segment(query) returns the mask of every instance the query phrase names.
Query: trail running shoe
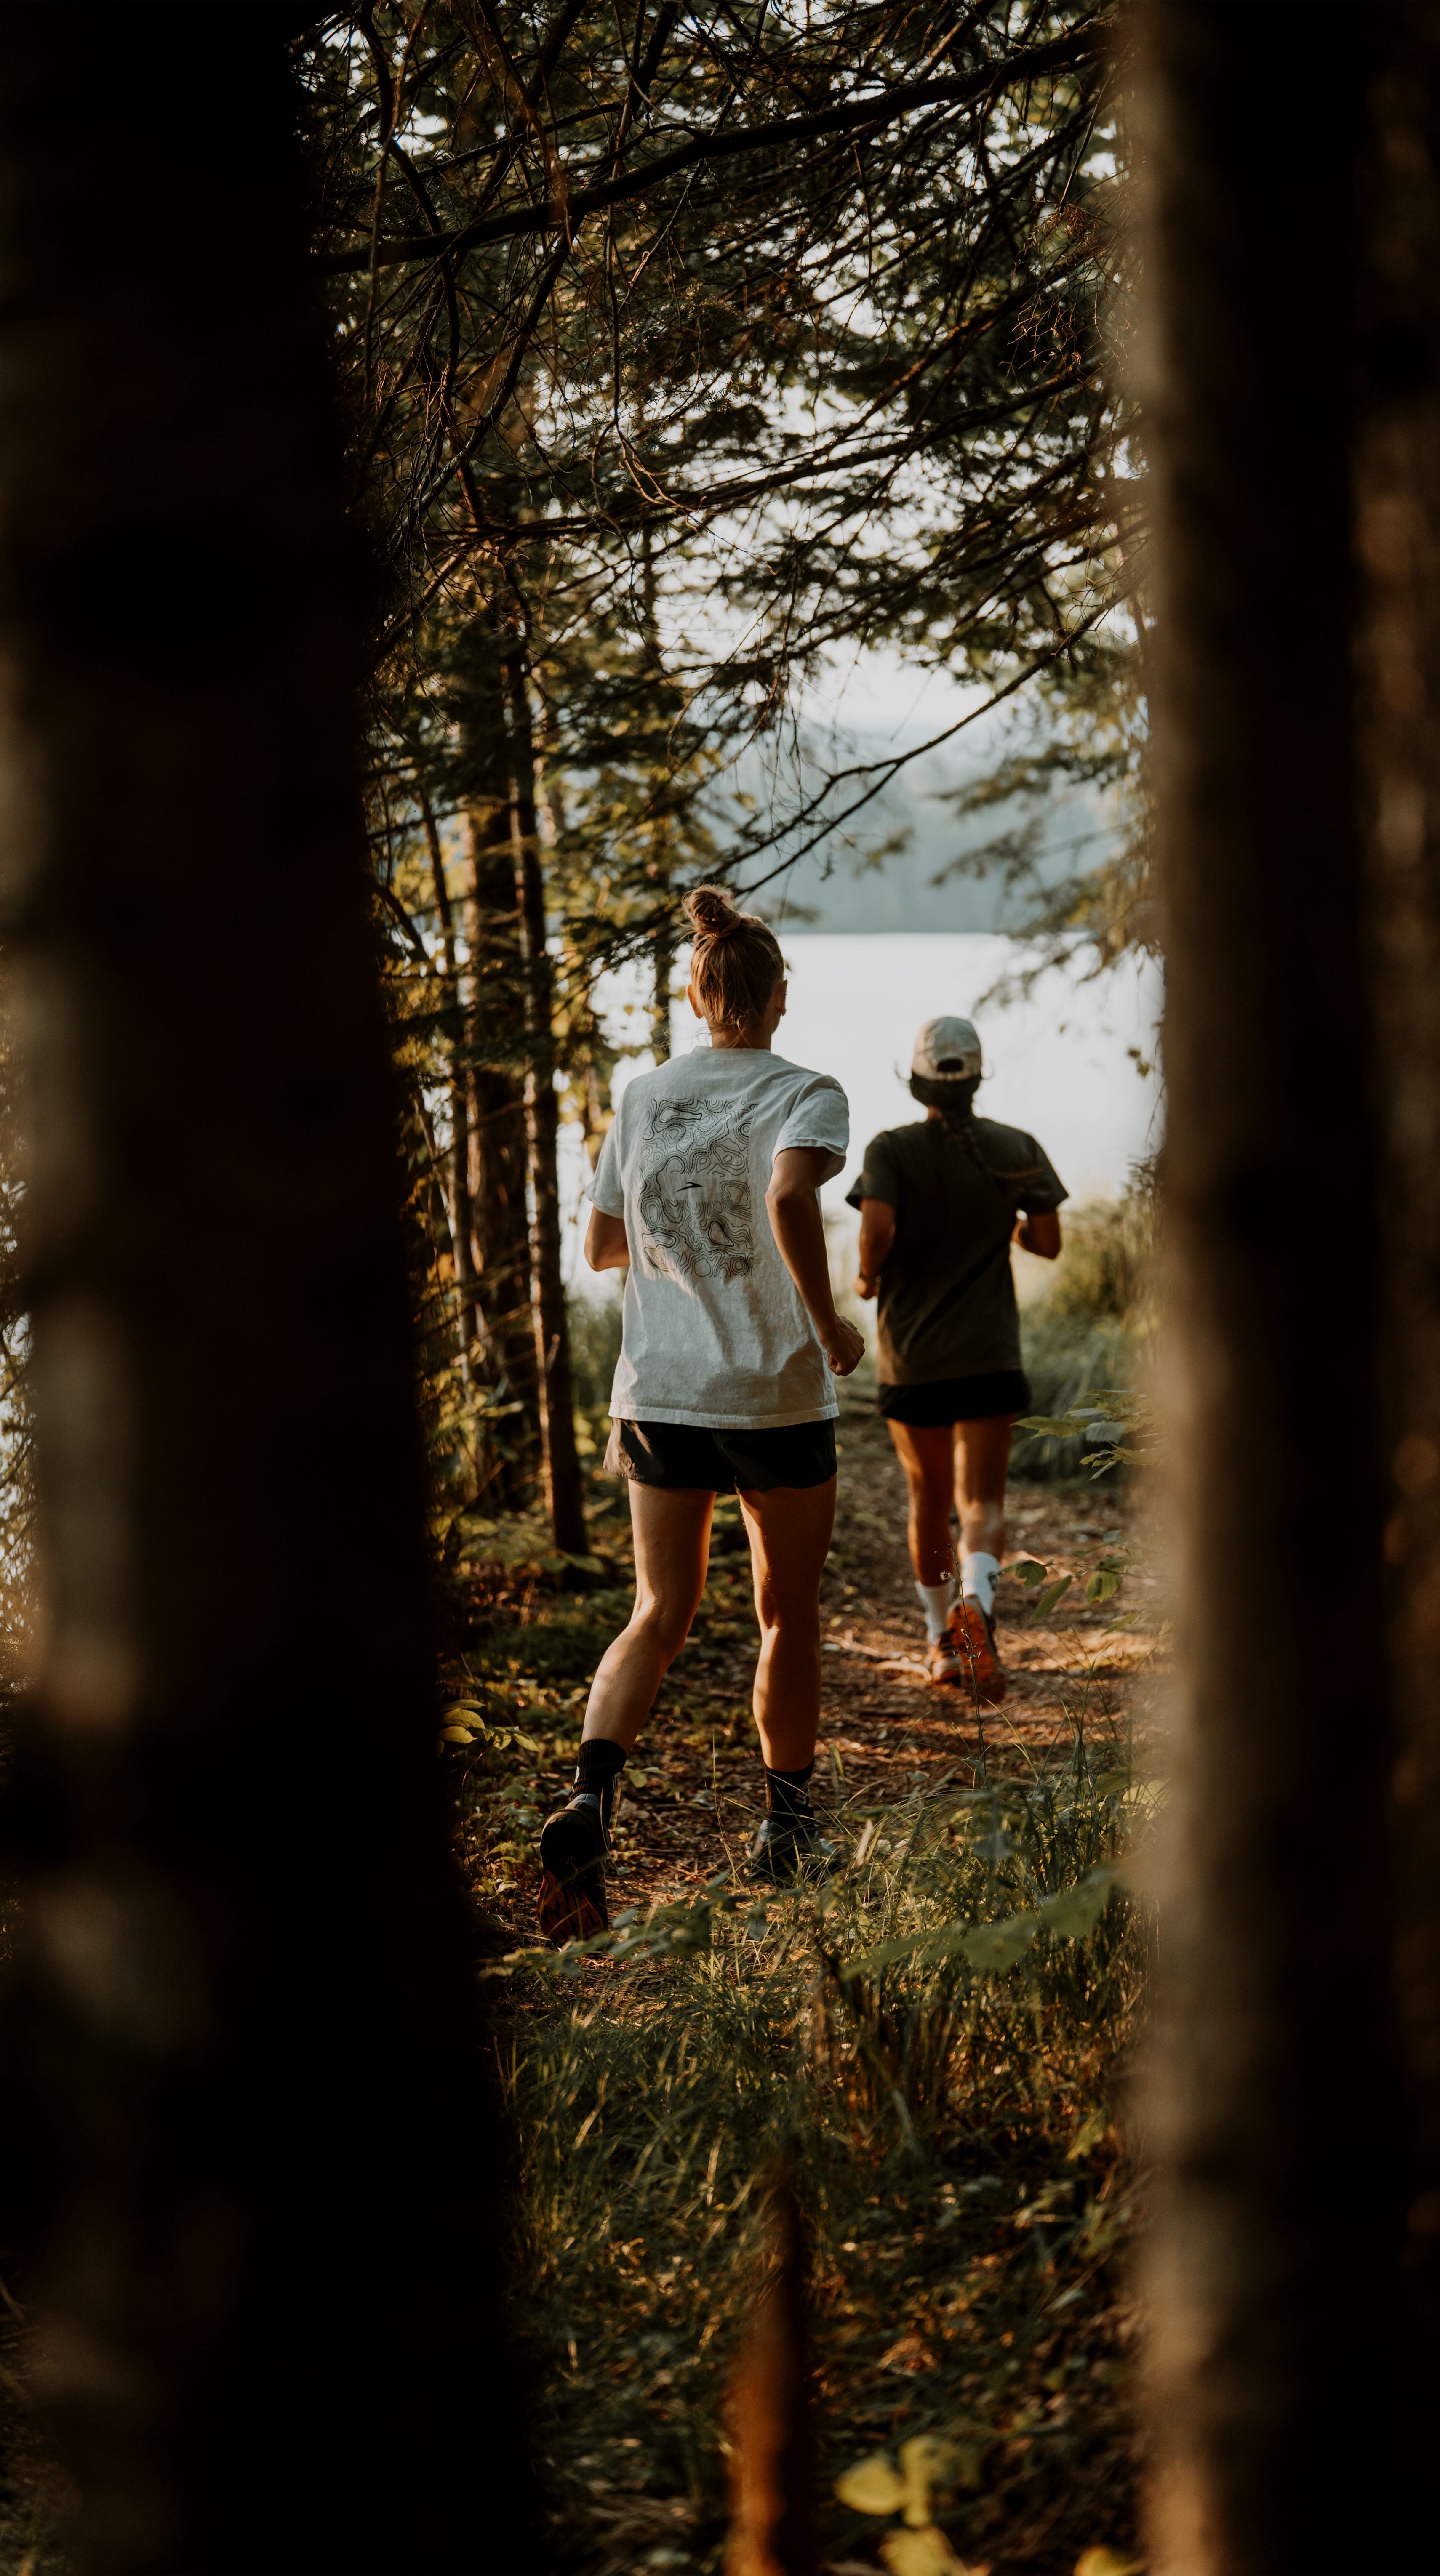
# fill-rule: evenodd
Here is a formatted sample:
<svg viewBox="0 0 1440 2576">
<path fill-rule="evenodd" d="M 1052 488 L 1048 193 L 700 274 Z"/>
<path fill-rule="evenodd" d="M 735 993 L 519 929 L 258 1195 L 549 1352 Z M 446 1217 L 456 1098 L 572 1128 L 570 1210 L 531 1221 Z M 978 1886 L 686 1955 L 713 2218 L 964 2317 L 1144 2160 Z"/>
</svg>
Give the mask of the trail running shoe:
<svg viewBox="0 0 1440 2576">
<path fill-rule="evenodd" d="M 760 1824 L 750 1844 L 745 1871 L 748 1879 L 782 1886 L 830 1877 L 841 1867 L 841 1856 L 836 1846 L 821 1835 L 812 1813 L 803 1813 L 797 1816 L 767 1815 Z"/>
<path fill-rule="evenodd" d="M 926 1657 L 928 1676 L 932 1683 L 942 1685 L 959 1683 L 966 1678 L 967 1668 L 959 1649 L 948 1632 L 939 1639 L 930 1641 Z"/>
<path fill-rule="evenodd" d="M 976 1599 L 965 1597 L 958 1601 L 951 1617 L 949 1638 L 961 1662 L 961 1685 L 983 1704 L 999 1705 L 1006 1695 L 1006 1678 L 996 1652 L 993 1620 L 985 1615 Z"/>
<path fill-rule="evenodd" d="M 541 1884 L 537 1905 L 538 1924 L 544 1937 L 558 1948 L 573 1939 L 583 1939 L 609 1928 L 605 1867 L 606 1838 L 599 1800 L 592 1792 L 577 1796 L 547 1819 L 540 1836 Z"/>
</svg>

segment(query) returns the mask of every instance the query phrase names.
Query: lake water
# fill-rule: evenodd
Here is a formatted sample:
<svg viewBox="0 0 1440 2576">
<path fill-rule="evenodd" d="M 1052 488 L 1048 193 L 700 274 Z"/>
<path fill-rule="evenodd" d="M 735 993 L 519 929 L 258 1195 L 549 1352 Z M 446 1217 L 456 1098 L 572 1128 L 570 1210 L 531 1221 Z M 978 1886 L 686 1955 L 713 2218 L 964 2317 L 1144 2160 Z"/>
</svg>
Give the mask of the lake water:
<svg viewBox="0 0 1440 2576">
<path fill-rule="evenodd" d="M 949 1012 L 975 1018 L 984 1046 L 987 1072 L 977 1103 L 982 1112 L 1036 1134 L 1075 1200 L 1121 1193 L 1132 1165 L 1158 1144 L 1158 1084 L 1153 1065 L 1161 997 L 1159 969 L 1134 958 L 1090 981 L 1077 971 L 1048 969 L 1025 998 L 981 1004 L 983 995 L 1032 953 L 1003 934 L 980 932 L 807 933 L 780 925 L 790 973 L 789 1011 L 777 1034 L 776 1050 L 791 1060 L 838 1076 L 851 1105 L 852 1153 L 846 1170 L 822 1193 L 828 1213 L 853 1222 L 843 1203 L 870 1134 L 920 1115 L 905 1086 L 915 1032 L 926 1019 Z M 567 1274 L 578 1287 L 612 1291 L 586 1271 L 580 1249 L 585 1160 L 577 1129 L 563 1134 L 562 1179 L 567 1215 Z M 633 984 L 613 977 L 602 998 L 606 1021 L 618 1032 L 641 1026 L 638 974 Z M 682 996 L 673 1021 L 676 1053 L 693 1045 L 697 1026 Z M 618 1068 L 616 1094 L 651 1061 L 645 1054 Z"/>
</svg>

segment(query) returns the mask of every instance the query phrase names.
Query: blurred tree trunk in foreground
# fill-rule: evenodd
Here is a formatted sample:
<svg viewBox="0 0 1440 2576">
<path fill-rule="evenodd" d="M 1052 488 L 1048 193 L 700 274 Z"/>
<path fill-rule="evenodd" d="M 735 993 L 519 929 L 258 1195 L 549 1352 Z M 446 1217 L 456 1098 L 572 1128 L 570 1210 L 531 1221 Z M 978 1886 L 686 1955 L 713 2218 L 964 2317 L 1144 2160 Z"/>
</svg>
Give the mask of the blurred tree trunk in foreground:
<svg viewBox="0 0 1440 2576">
<path fill-rule="evenodd" d="M 27 1019 L 32 1137 L 30 1266 L 49 1641 L 8 1811 L 29 1942 L 5 2007 L 5 2197 L 24 2244 L 44 2400 L 85 2500 L 80 2562 L 106 2572 L 531 2568 L 518 2401 L 499 2323 L 495 2127 L 434 1759 L 420 1473 L 398 1225 L 392 1091 L 375 973 L 353 755 L 350 677 L 359 610 L 298 201 L 283 11 L 226 6 L 14 12 L 0 64 L 0 604 L 5 670 L 5 911 Z"/>
<path fill-rule="evenodd" d="M 1435 157 L 1440 23 L 1432 9 L 1336 7 L 1309 26 L 1290 8 L 1153 0 L 1144 15 L 1150 334 L 1145 363 L 1158 553 L 1156 752 L 1168 917 L 1167 1196 L 1174 1342 L 1171 1417 L 1180 1542 L 1179 1814 L 1172 1830 L 1158 2049 L 1151 2098 L 1161 2175 L 1151 2273 L 1158 2414 L 1151 2567 L 1178 2576 L 1433 2568 L 1429 2475 L 1438 2364 L 1426 2288 L 1440 2228 L 1440 2000 L 1437 1754 L 1440 1749 L 1440 858 L 1435 841 L 1437 508 L 1440 504 L 1440 235 Z"/>
<path fill-rule="evenodd" d="M 1409 2083 L 1406 2366 L 1415 2460 L 1432 2454 L 1440 2402 L 1440 19 L 1431 7 L 1376 12 L 1386 44 L 1371 79 L 1372 126 L 1363 197 L 1368 247 L 1363 339 L 1369 401 L 1357 458 L 1358 537 L 1364 593 L 1360 633 L 1367 842 L 1375 911 L 1375 986 L 1384 1055 L 1386 1320 L 1384 1390 L 1392 1487 L 1384 1550 L 1389 1565 L 1388 1638 L 1398 1692 L 1400 1747 L 1395 1773 L 1398 1993 Z M 1427 2564 L 1440 2558 L 1432 2524 Z"/>
</svg>

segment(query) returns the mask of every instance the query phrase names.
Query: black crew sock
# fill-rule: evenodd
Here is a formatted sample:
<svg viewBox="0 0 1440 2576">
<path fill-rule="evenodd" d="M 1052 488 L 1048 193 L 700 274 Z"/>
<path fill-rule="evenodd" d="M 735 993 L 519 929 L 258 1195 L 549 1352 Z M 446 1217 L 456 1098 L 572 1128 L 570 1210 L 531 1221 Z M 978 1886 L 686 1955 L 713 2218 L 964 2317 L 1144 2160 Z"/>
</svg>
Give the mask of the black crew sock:
<svg viewBox="0 0 1440 2576">
<path fill-rule="evenodd" d="M 791 1821 L 811 1814 L 808 1790 L 814 1767 L 813 1760 L 802 1768 L 793 1770 L 775 1770 L 765 1766 L 766 1805 L 768 1814 L 777 1821 Z"/>
<path fill-rule="evenodd" d="M 627 1759 L 624 1748 L 609 1738 L 584 1739 L 579 1749 L 572 1794 L 595 1796 L 599 1799 L 602 1823 L 608 1836 L 614 1799 L 614 1784 Z"/>
</svg>

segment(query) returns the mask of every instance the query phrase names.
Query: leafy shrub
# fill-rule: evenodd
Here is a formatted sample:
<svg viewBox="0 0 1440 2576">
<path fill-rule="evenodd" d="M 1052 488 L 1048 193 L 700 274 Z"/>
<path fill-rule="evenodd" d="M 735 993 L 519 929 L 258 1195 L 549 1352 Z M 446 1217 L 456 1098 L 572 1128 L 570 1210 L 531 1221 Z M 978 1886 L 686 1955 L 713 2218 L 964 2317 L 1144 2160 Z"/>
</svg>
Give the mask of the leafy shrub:
<svg viewBox="0 0 1440 2576">
<path fill-rule="evenodd" d="M 1031 1383 L 1031 1414 L 1057 1418 L 1107 1389 L 1129 1389 L 1152 1330 L 1150 1268 L 1153 1234 L 1152 1200 L 1143 1192 L 1133 1191 L 1120 1201 L 1095 1201 L 1062 1213 L 1064 1246 L 1051 1281 L 1021 1316 L 1024 1363 Z M 1092 1443 L 1083 1435 L 1068 1439 L 1017 1430 L 1012 1453 L 1011 1476 L 1032 1480 L 1076 1476 Z"/>
<path fill-rule="evenodd" d="M 1128 1387 L 1133 1377 L 1136 1353 L 1131 1336 L 1122 1319 L 1058 1314 L 1041 1304 L 1021 1318 L 1024 1361 L 1031 1388 L 1031 1414 L 1061 1416 L 1106 1389 Z M 1010 1469 L 1012 1478 L 1035 1481 L 1080 1475 L 1082 1459 L 1093 1445 L 1084 1435 L 1068 1440 L 1016 1429 Z"/>
<path fill-rule="evenodd" d="M 1043 1302 L 1048 1313 L 1087 1323 L 1103 1318 L 1124 1321 L 1134 1316 L 1146 1294 L 1152 1242 L 1150 1200 L 1133 1191 L 1118 1201 L 1092 1201 L 1062 1212 L 1063 1249 Z"/>
</svg>

